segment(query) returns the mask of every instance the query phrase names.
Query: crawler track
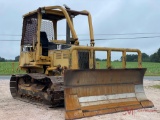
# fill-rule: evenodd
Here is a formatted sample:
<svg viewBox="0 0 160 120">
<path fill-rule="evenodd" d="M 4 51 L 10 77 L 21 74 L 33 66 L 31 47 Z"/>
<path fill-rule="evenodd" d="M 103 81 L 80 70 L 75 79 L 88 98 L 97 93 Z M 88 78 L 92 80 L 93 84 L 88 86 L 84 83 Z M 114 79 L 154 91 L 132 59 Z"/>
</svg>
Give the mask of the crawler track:
<svg viewBox="0 0 160 120">
<path fill-rule="evenodd" d="M 28 102 L 34 104 L 45 104 L 50 106 L 51 107 L 63 106 L 64 104 L 64 100 L 63 83 L 63 77 L 61 76 L 56 76 L 58 77 L 52 76 L 49 77 L 42 74 L 33 73 L 33 74 L 16 75 L 12 75 L 11 79 L 10 80 L 10 91 L 13 98 L 26 102 Z"/>
</svg>

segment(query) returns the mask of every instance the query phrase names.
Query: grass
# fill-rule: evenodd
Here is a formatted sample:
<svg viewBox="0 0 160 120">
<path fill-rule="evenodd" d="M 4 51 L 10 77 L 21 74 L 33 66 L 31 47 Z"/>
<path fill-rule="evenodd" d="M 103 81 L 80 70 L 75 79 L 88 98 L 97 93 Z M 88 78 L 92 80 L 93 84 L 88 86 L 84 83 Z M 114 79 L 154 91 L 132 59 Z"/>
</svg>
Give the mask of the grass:
<svg viewBox="0 0 160 120">
<path fill-rule="evenodd" d="M 160 85 L 155 85 L 151 86 L 151 87 L 155 88 L 160 89 Z"/>
<path fill-rule="evenodd" d="M 145 74 L 147 76 L 160 76 L 160 63 L 147 62 L 143 62 L 142 64 L 143 68 L 147 68 L 147 70 Z M 137 68 L 138 67 L 138 63 L 136 62 L 127 62 L 126 64 L 127 68 Z M 112 68 L 122 68 L 122 62 L 112 62 L 111 64 Z M 104 69 L 105 69 L 107 65 L 106 62 L 107 61 L 98 61 L 99 65 L 99 68 Z"/>
<path fill-rule="evenodd" d="M 18 74 L 22 74 L 26 72 L 20 70 L 18 66 L 19 66 L 18 63 L 19 62 L 0 62 L 0 75 L 7 75 Z M 142 64 L 143 68 L 147 68 L 147 70 L 145 74 L 147 76 L 160 76 L 160 63 L 147 62 L 143 62 Z M 137 62 L 127 62 L 127 68 L 137 68 L 138 66 Z M 120 62 L 112 62 L 111 64 L 112 68 L 120 68 L 122 67 L 122 63 Z M 104 69 L 106 68 L 106 61 L 98 61 L 99 65 L 99 68 Z"/>
<path fill-rule="evenodd" d="M 8 75 L 17 74 L 21 74 L 26 73 L 24 71 L 20 70 L 21 69 L 17 66 L 19 66 L 18 62 L 0 62 L 0 75 Z"/>
</svg>

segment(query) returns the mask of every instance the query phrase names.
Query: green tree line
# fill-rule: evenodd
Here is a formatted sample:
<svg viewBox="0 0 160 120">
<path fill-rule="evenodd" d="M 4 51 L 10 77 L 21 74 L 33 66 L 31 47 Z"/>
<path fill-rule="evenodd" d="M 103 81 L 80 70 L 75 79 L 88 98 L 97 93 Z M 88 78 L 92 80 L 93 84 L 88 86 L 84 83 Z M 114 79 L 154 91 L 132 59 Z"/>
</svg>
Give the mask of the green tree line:
<svg viewBox="0 0 160 120">
<path fill-rule="evenodd" d="M 150 56 L 145 53 L 142 53 L 142 61 L 145 62 L 160 62 L 160 47 L 157 51 L 157 52 L 154 53 L 150 55 Z M 132 54 L 128 55 L 126 55 L 126 61 L 130 62 L 134 62 L 137 61 L 138 57 L 138 55 Z"/>
<path fill-rule="evenodd" d="M 145 62 L 160 62 L 160 47 L 157 51 L 157 52 L 154 53 L 150 55 L 150 56 L 145 53 L 142 53 L 142 61 Z M 134 54 L 127 54 L 126 57 L 126 61 L 129 62 L 134 62 L 138 61 L 138 55 Z M 102 59 L 96 58 L 97 61 L 106 61 L 106 59 Z M 122 57 L 121 56 L 120 61 L 122 61 Z M 116 61 L 118 61 L 117 59 Z"/>
<path fill-rule="evenodd" d="M 2 57 L 0 57 L 0 62 L 18 62 L 19 60 L 19 56 L 16 56 L 14 60 L 8 59 L 6 59 Z"/>
</svg>

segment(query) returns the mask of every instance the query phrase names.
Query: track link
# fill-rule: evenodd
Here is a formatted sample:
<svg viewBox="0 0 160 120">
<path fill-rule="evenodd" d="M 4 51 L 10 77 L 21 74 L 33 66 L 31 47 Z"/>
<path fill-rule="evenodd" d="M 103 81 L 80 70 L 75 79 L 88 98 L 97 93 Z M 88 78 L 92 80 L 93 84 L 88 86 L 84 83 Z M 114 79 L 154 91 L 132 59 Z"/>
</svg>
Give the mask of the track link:
<svg viewBox="0 0 160 120">
<path fill-rule="evenodd" d="M 38 92 L 34 92 L 34 90 L 32 91 L 33 90 L 28 90 L 28 88 L 27 87 L 22 90 L 20 86 L 21 85 L 20 81 L 21 81 L 23 77 L 25 82 L 27 81 L 28 82 L 29 80 L 27 78 L 28 75 L 26 74 L 24 75 L 12 75 L 10 81 L 10 90 L 11 94 L 14 99 L 18 99 L 18 100 L 33 104 L 40 105 L 45 105 L 43 104 L 50 106 L 48 107 L 53 107 L 64 106 L 64 98 L 62 97 L 61 98 L 58 96 L 63 96 L 64 95 L 63 91 L 50 91 L 51 94 L 47 96 L 47 92 L 42 91 Z M 29 85 L 28 83 L 25 85 Z M 35 88 L 34 88 L 35 90 L 37 89 Z M 34 78 L 29 78 L 32 79 Z M 42 81 L 44 81 L 43 79 Z M 49 97 L 49 101 L 48 99 Z M 58 97 L 58 100 L 57 98 Z"/>
</svg>

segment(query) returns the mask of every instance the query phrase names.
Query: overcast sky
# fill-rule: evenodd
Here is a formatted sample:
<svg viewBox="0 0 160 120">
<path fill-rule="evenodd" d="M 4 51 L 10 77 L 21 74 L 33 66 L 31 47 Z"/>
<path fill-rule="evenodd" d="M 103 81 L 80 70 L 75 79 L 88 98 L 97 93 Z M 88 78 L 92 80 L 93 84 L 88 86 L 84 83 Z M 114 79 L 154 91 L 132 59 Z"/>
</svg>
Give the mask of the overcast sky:
<svg viewBox="0 0 160 120">
<path fill-rule="evenodd" d="M 76 10 L 87 10 L 91 12 L 93 22 L 94 34 L 112 34 L 135 33 L 158 33 L 156 34 L 145 34 L 123 35 L 108 35 L 104 36 L 100 35 L 95 35 L 95 39 L 106 38 L 104 39 L 115 38 L 130 38 L 152 36 L 160 36 L 160 4 L 160 0 L 0 0 L 0 40 L 20 40 L 22 36 L 4 36 L 4 34 L 11 35 L 21 35 L 22 25 L 22 16 L 30 11 L 37 9 L 38 7 L 60 5 L 67 4 L 71 9 Z M 137 48 L 149 55 L 157 51 L 158 48 L 160 48 L 160 37 L 155 38 L 141 39 L 119 39 L 111 40 L 95 41 L 95 46 L 115 47 L 124 48 Z M 20 42 L 6 41 L 1 41 L 0 52 L 0 57 L 3 57 L 7 59 L 13 59 L 19 54 L 20 48 Z M 77 17 L 75 21 L 77 34 L 88 34 L 88 30 L 87 19 L 81 17 Z M 88 36 L 79 36 L 80 39 L 89 38 Z M 120 55 L 118 55 L 112 58 L 116 59 L 120 59 Z M 86 45 L 87 43 L 83 41 L 79 42 Z M 100 57 L 104 57 L 102 54 Z"/>
</svg>

